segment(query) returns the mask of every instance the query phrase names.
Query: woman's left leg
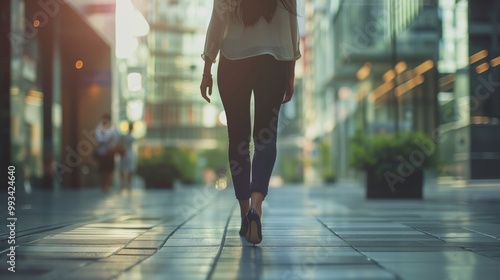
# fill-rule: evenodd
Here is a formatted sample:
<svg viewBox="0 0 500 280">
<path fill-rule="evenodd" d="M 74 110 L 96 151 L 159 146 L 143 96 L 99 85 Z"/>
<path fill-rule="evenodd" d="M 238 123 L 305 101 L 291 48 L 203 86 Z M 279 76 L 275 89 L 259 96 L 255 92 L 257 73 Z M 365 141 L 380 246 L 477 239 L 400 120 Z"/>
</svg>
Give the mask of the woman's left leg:
<svg viewBox="0 0 500 280">
<path fill-rule="evenodd" d="M 255 109 L 254 127 L 253 131 L 254 153 L 252 164 L 252 177 L 250 190 L 252 195 L 251 208 L 255 208 L 260 216 L 261 213 L 261 204 L 267 194 L 270 179 L 275 162 L 277 151 L 276 147 L 277 141 L 279 114 L 286 87 L 287 72 L 287 62 L 277 60 L 273 57 L 269 55 L 260 56 L 259 64 L 258 78 L 255 83 L 254 87 Z"/>
</svg>

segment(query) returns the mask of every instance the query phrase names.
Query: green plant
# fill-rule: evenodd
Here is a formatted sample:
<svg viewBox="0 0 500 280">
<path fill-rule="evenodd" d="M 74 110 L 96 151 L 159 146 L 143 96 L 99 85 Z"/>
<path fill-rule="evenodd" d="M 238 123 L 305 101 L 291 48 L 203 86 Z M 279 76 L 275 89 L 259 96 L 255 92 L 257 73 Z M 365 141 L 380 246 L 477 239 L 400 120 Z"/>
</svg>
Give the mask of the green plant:
<svg viewBox="0 0 500 280">
<path fill-rule="evenodd" d="M 196 182 L 196 174 L 197 168 L 196 164 L 197 160 L 197 155 L 194 150 L 185 148 L 178 148 L 170 147 L 165 149 L 162 156 L 169 159 L 179 172 L 179 180 L 183 183 L 190 184 Z"/>
<path fill-rule="evenodd" d="M 201 155 L 205 160 L 203 168 L 210 168 L 218 171 L 225 170 L 227 169 L 228 165 L 228 154 L 226 149 L 216 148 L 218 149 L 213 149 L 202 151 Z"/>
<path fill-rule="evenodd" d="M 388 171 L 396 173 L 401 166 L 418 170 L 422 170 L 426 168 L 435 168 L 437 165 L 437 154 L 435 150 L 436 144 L 427 136 L 423 133 L 419 132 L 401 132 L 398 134 L 377 134 L 366 136 L 358 132 L 351 139 L 349 154 L 350 165 L 356 169 L 364 171 L 371 170 L 378 174 Z"/>
<path fill-rule="evenodd" d="M 167 157 L 163 154 L 159 154 L 148 158 L 139 158 L 137 166 L 137 175 L 141 176 L 145 180 L 146 186 L 151 187 L 172 187 L 174 180 L 181 178 L 181 173 L 177 167 L 174 163 L 171 158 Z"/>
<path fill-rule="evenodd" d="M 332 157 L 331 154 L 331 148 L 327 141 L 323 141 L 321 144 L 320 149 L 320 158 L 321 164 L 319 167 L 321 171 L 321 173 L 322 179 L 326 182 L 331 183 L 335 181 L 336 179 L 336 175 Z"/>
<path fill-rule="evenodd" d="M 284 181 L 287 182 L 294 183 L 298 183 L 303 181 L 302 166 L 303 163 L 298 157 L 294 156 L 288 155 L 286 156 L 282 156 L 281 159 L 280 164 L 281 174 Z"/>
</svg>

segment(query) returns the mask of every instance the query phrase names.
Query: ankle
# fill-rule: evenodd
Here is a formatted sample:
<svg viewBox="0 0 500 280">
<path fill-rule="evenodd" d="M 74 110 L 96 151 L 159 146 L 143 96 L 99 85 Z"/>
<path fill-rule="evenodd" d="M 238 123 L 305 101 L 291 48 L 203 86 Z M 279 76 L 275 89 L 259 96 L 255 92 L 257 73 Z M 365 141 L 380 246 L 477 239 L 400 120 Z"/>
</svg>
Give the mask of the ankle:
<svg viewBox="0 0 500 280">
<path fill-rule="evenodd" d="M 254 205 L 256 206 L 251 206 L 251 210 L 252 208 L 256 210 L 256 211 L 260 218 L 262 211 L 262 210 L 261 206 Z"/>
</svg>

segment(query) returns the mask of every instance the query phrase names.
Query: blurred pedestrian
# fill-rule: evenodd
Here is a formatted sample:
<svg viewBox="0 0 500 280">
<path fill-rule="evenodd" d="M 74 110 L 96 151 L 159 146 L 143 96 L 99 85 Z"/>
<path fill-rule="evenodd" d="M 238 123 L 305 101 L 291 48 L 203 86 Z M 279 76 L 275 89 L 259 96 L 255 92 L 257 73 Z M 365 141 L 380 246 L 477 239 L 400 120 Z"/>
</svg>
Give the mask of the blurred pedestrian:
<svg viewBox="0 0 500 280">
<path fill-rule="evenodd" d="M 100 176 L 101 174 L 102 190 L 108 193 L 113 183 L 113 173 L 115 166 L 115 161 L 114 157 L 115 153 L 115 146 L 119 138 L 119 134 L 118 132 L 111 122 L 111 116 L 108 114 L 104 114 L 101 119 L 101 120 L 96 129 L 95 135 L 98 142 L 98 146 L 96 152 L 96 158 L 98 162 Z"/>
<path fill-rule="evenodd" d="M 120 138 L 125 152 L 121 155 L 120 162 L 121 177 L 122 189 L 130 191 L 131 187 L 131 182 L 133 174 L 136 169 L 136 160 L 135 155 L 133 149 L 133 144 L 136 140 L 132 134 L 133 128 L 133 123 L 129 123 L 128 128 L 128 133 Z"/>
<path fill-rule="evenodd" d="M 295 61 L 300 58 L 296 0 L 214 0 L 214 6 L 207 33 L 204 51 L 202 58 L 206 61 L 200 88 L 202 97 L 209 102 L 213 83 L 211 72 L 211 67 L 220 50 L 220 59 L 218 69 L 218 87 L 227 118 L 229 142 L 229 160 L 236 196 L 239 202 L 242 220 L 240 235 L 245 236 L 247 241 L 254 244 L 260 243 L 262 239 L 261 225 L 262 203 L 268 192 L 268 185 L 276 157 L 277 128 L 280 106 L 291 99 L 294 91 L 294 73 Z M 255 105 L 254 124 L 252 133 L 250 117 L 250 101 L 253 90 Z M 251 162 L 249 144 L 253 138 L 254 154 Z"/>
</svg>

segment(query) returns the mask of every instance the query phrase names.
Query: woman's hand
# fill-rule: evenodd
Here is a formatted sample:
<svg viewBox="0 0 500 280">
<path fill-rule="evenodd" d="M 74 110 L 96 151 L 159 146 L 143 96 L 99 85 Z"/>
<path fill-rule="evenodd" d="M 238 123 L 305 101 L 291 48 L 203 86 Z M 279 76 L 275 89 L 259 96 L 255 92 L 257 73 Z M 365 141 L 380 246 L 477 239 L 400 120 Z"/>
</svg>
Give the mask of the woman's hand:
<svg viewBox="0 0 500 280">
<path fill-rule="evenodd" d="M 201 95 L 208 103 L 210 103 L 210 99 L 209 96 L 211 96 L 212 92 L 213 82 L 212 77 L 209 75 L 203 75 L 203 76 L 200 87 Z M 207 89 L 208 91 L 208 96 L 207 93 Z"/>
<path fill-rule="evenodd" d="M 200 87 L 201 95 L 209 104 L 210 100 L 209 96 L 211 96 L 212 92 L 213 82 L 211 72 L 211 66 L 213 62 L 209 57 L 205 57 L 205 62 L 203 71 L 203 75 Z"/>
<path fill-rule="evenodd" d="M 292 99 L 294 92 L 294 77 L 288 77 L 287 80 L 286 90 L 285 93 L 284 98 L 282 102 L 282 104 L 284 104 L 288 102 Z"/>
<path fill-rule="evenodd" d="M 295 61 L 290 61 L 288 71 L 286 88 L 284 98 L 282 102 L 282 104 L 284 104 L 288 102 L 292 99 L 294 92 L 294 86 L 295 70 L 294 72 L 295 66 Z"/>
</svg>

